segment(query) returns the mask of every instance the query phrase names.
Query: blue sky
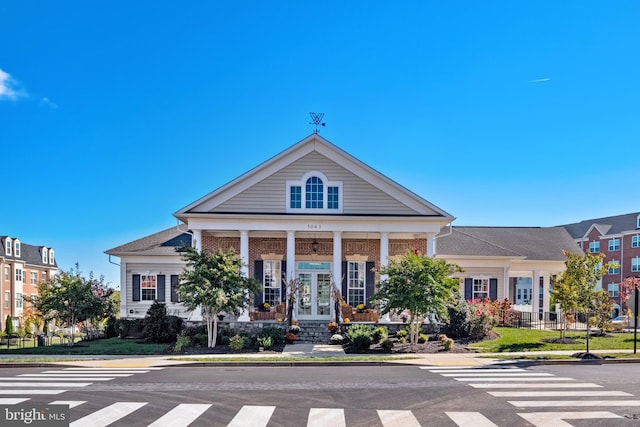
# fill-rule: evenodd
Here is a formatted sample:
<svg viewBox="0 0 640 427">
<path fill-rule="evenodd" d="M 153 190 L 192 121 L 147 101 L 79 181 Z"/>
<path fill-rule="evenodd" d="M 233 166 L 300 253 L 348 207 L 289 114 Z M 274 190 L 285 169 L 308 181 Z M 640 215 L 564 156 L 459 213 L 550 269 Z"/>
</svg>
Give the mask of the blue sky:
<svg viewBox="0 0 640 427">
<path fill-rule="evenodd" d="M 3 2 L 0 6 L 0 146 L 2 150 L 4 203 L 0 213 L 0 235 L 19 237 L 24 243 L 54 247 L 59 266 L 66 271 L 78 262 L 82 272 L 102 276 L 115 287 L 119 284 L 118 267 L 109 263 L 105 250 L 177 224 L 171 214 L 312 133 L 308 112 L 326 113 L 321 135 L 359 159 L 457 217 L 456 225 L 549 226 L 638 211 L 638 135 L 640 131 L 639 1 L 597 2 L 593 1 L 379 2 L 226 1 Z"/>
</svg>

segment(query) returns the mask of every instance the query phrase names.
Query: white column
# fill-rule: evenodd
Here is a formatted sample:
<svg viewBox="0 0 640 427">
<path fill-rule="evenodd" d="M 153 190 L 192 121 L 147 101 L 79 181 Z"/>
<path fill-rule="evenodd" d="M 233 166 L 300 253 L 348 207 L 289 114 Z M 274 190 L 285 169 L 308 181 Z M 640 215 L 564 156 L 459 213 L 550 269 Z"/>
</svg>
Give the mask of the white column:
<svg viewBox="0 0 640 427">
<path fill-rule="evenodd" d="M 545 312 L 550 311 L 550 277 L 549 273 L 546 273 L 543 277 L 544 282 L 543 283 L 543 311 Z"/>
<path fill-rule="evenodd" d="M 387 266 L 389 261 L 389 238 L 388 233 L 381 233 L 380 238 L 380 262 L 381 266 Z M 389 322 L 391 321 L 389 313 L 385 314 L 380 320 L 382 322 Z M 380 275 L 380 281 L 386 280 L 388 277 L 388 275 Z"/>
<path fill-rule="evenodd" d="M 245 277 L 249 277 L 249 269 L 248 265 L 249 259 L 249 232 L 246 230 L 240 230 L 240 257 L 242 264 L 241 270 L 241 274 Z M 245 306 L 242 311 L 239 317 L 238 316 L 238 321 L 250 321 L 248 307 Z M 245 291 L 245 294 L 248 294 L 248 291 Z"/>
<path fill-rule="evenodd" d="M 127 269 L 127 264 L 121 260 L 120 275 L 120 318 L 127 318 L 129 315 L 127 305 L 127 288 L 126 283 L 127 275 L 126 271 Z"/>
<path fill-rule="evenodd" d="M 513 302 L 512 296 L 508 293 L 510 293 L 509 272 L 510 271 L 509 267 L 505 267 L 503 273 L 503 289 L 504 295 L 503 299 L 506 298 Z"/>
<path fill-rule="evenodd" d="M 435 233 L 427 233 L 427 256 L 430 257 L 434 257 L 436 253 L 436 244 Z"/>
<path fill-rule="evenodd" d="M 198 229 L 194 230 L 193 231 L 193 240 L 192 245 L 199 253 L 202 249 L 202 230 Z"/>
<path fill-rule="evenodd" d="M 344 273 L 342 271 L 342 241 L 341 232 L 334 232 L 333 237 L 333 280 L 337 288 L 341 291 L 342 281 L 342 277 Z M 335 304 L 332 304 L 331 311 L 333 318 L 337 318 L 338 313 L 335 313 Z M 342 297 L 346 299 L 346 295 Z"/>
<path fill-rule="evenodd" d="M 539 272 L 534 270 L 533 272 L 532 285 L 532 309 L 534 317 L 536 320 L 538 315 L 539 309 Z"/>
<path fill-rule="evenodd" d="M 286 250 L 287 256 L 287 263 L 286 280 L 290 281 L 296 278 L 296 271 L 295 248 L 295 231 L 287 231 L 287 246 Z M 289 296 L 290 290 L 287 286 L 286 293 L 287 291 L 286 300 L 287 302 L 286 313 L 288 313 Z M 295 306 L 294 308 L 293 317 L 295 317 Z"/>
</svg>

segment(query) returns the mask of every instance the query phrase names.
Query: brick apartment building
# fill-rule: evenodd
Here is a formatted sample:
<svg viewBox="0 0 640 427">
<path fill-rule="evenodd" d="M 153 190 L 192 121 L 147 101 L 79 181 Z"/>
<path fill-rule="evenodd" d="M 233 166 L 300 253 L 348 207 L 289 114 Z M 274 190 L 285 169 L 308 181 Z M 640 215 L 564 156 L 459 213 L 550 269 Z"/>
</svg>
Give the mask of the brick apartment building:
<svg viewBox="0 0 640 427">
<path fill-rule="evenodd" d="M 607 272 L 602 279 L 601 287 L 607 290 L 616 303 L 615 307 L 618 312 L 626 309 L 619 293 L 619 283 L 627 277 L 632 276 L 640 276 L 640 211 L 621 215 L 587 220 L 563 226 L 575 240 L 585 253 L 601 253 L 605 255 L 604 262 L 615 262 L 619 264 L 619 268 L 609 268 Z"/>
<path fill-rule="evenodd" d="M 24 297 L 32 297 L 38 294 L 37 284 L 47 280 L 56 274 L 57 268 L 54 249 L 44 246 L 35 246 L 24 243 L 17 237 L 0 236 L 0 294 L 1 298 L 0 309 L 0 327 L 4 329 L 7 315 L 11 316 L 15 328 L 22 323 L 24 311 L 30 303 L 24 301 Z"/>
</svg>

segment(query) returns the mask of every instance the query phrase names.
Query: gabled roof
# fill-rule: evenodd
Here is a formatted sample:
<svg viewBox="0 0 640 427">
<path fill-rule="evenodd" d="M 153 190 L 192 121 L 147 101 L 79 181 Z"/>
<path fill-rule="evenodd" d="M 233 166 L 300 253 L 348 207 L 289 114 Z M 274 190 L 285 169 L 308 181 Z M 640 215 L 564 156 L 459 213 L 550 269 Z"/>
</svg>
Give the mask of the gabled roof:
<svg viewBox="0 0 640 427">
<path fill-rule="evenodd" d="M 564 227 L 574 239 L 581 239 L 586 237 L 594 226 L 595 226 L 602 235 L 613 235 L 628 231 L 637 230 L 637 219 L 640 212 L 635 212 L 627 214 L 593 219 L 584 220 L 580 222 L 563 225 L 560 227 Z"/>
<path fill-rule="evenodd" d="M 9 238 L 14 241 L 17 239 L 10 236 L 0 236 L 0 257 L 17 261 L 23 262 L 26 264 L 39 266 L 49 268 L 57 268 L 57 258 L 54 257 L 54 264 L 46 263 L 46 264 L 42 262 L 42 250 L 45 246 L 36 246 L 24 243 L 19 238 L 21 245 L 21 253 L 19 257 L 16 257 L 14 252 L 10 255 L 6 255 L 6 239 Z"/>
<path fill-rule="evenodd" d="M 381 191 L 391 196 L 400 202 L 416 211 L 418 215 L 437 217 L 443 219 L 454 220 L 453 216 L 370 167 L 328 141 L 319 135 L 314 133 L 235 179 L 174 213 L 176 217 L 184 221 L 189 214 L 196 213 L 205 213 L 291 164 L 312 152 L 316 152 L 330 159 L 371 184 Z"/>
<path fill-rule="evenodd" d="M 162 231 L 105 251 L 106 254 L 115 256 L 128 255 L 176 255 L 176 249 L 185 246 L 191 246 L 191 235 L 174 227 Z"/>
<path fill-rule="evenodd" d="M 545 261 L 565 261 L 563 250 L 580 254 L 580 248 L 563 227 L 472 227 L 462 226 L 453 227 L 450 235 L 446 231 L 437 237 L 436 252 L 440 256 L 503 257 L 513 257 L 532 260 Z"/>
</svg>

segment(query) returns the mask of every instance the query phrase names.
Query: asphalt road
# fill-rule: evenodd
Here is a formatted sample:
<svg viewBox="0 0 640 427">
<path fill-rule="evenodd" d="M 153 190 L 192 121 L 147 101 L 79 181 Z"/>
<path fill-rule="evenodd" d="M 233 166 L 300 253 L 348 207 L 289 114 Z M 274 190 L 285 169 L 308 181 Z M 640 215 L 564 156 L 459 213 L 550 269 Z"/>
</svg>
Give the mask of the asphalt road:
<svg viewBox="0 0 640 427">
<path fill-rule="evenodd" d="M 56 401 L 71 402 L 71 426 L 147 426 L 160 419 L 169 425 L 214 426 L 281 426 L 451 426 L 478 427 L 483 426 L 561 426 L 550 413 L 570 412 L 569 418 L 598 415 L 615 416 L 620 418 L 567 419 L 565 426 L 640 426 L 640 419 L 632 419 L 640 410 L 640 367 L 634 364 L 592 366 L 542 366 L 516 370 L 489 371 L 485 369 L 422 369 L 418 366 L 320 367 L 171 367 L 153 370 L 115 370 L 47 368 L 0 368 L 0 397 L 29 399 L 21 404 L 49 404 Z M 521 392 L 546 394 L 525 397 L 514 395 Z M 568 396 L 564 394 L 586 393 L 586 395 Z M 53 390 L 54 394 L 35 394 Z M 541 425 L 545 416 L 551 420 Z"/>
</svg>

